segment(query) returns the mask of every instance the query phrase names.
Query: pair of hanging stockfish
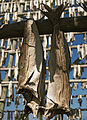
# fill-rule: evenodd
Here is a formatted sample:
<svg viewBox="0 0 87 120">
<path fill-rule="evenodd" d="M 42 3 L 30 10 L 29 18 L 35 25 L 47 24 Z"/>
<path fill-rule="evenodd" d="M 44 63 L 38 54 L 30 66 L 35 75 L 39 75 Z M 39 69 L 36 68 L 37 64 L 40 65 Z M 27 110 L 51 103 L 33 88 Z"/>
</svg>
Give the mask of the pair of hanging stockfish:
<svg viewBox="0 0 87 120">
<path fill-rule="evenodd" d="M 21 50 L 20 64 L 19 79 L 19 87 L 17 93 L 22 93 L 27 102 L 27 104 L 25 108 L 27 109 L 27 113 L 33 112 L 34 116 L 36 116 L 39 110 L 43 109 L 46 117 L 51 118 L 57 114 L 64 113 L 68 113 L 69 111 L 69 102 L 70 92 L 69 77 L 70 59 L 68 47 L 66 40 L 65 40 L 63 31 L 60 30 L 60 17 L 65 8 L 66 8 L 67 4 L 65 6 L 63 5 L 58 6 L 58 8 L 54 9 L 52 9 L 46 5 L 43 6 L 46 8 L 47 12 L 45 12 L 41 10 L 44 15 L 47 16 L 52 25 L 53 29 L 53 36 L 50 55 L 49 65 L 50 75 L 50 79 L 48 84 L 47 97 L 44 97 L 45 95 L 45 66 L 43 56 L 43 52 L 41 43 L 39 35 L 38 29 L 34 21 L 34 20 L 31 19 L 27 20 L 25 28 L 25 34 L 23 46 Z M 46 102 L 44 105 L 44 99 L 46 98 Z"/>
</svg>

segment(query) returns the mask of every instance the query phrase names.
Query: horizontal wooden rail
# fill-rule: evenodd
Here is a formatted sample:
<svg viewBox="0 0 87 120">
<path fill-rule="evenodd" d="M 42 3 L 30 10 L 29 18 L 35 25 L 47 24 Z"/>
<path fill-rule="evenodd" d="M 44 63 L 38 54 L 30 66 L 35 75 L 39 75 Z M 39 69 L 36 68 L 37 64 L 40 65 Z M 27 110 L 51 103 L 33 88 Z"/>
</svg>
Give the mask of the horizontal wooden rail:
<svg viewBox="0 0 87 120">
<path fill-rule="evenodd" d="M 58 28 L 58 30 L 60 26 L 60 30 L 61 30 L 65 32 L 82 32 L 87 31 L 87 16 L 78 16 L 80 17 L 76 17 L 62 18 L 60 19 L 60 23 Z M 0 39 L 8 38 L 17 37 L 23 37 L 24 35 L 25 22 L 26 23 L 25 21 L 20 21 L 22 22 L 18 22 L 11 24 L 4 25 L 3 28 L 0 29 Z M 36 22 L 39 32 L 40 35 L 47 34 L 52 34 L 53 30 L 53 29 L 52 25 L 48 19 L 44 20 L 37 20 Z"/>
</svg>

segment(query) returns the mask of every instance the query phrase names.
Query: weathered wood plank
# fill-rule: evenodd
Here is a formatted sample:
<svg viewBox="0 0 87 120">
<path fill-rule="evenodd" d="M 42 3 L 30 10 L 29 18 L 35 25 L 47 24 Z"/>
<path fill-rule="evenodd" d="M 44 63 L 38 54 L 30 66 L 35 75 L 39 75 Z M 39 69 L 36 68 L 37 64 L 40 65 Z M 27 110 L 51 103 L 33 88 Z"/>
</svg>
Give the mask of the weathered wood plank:
<svg viewBox="0 0 87 120">
<path fill-rule="evenodd" d="M 81 16 L 79 17 L 65 18 L 61 18 L 60 21 L 60 29 L 65 32 L 82 32 L 87 31 L 87 16 Z M 12 24 L 8 24 L 4 26 L 4 27 L 0 29 L 0 39 L 5 38 L 19 37 L 23 37 L 24 35 L 24 30 L 25 22 L 21 21 L 21 22 L 14 23 Z M 53 30 L 52 26 L 49 20 L 48 19 L 46 20 L 37 20 L 36 23 L 38 27 L 39 33 L 40 35 L 47 34 L 52 34 Z"/>
</svg>

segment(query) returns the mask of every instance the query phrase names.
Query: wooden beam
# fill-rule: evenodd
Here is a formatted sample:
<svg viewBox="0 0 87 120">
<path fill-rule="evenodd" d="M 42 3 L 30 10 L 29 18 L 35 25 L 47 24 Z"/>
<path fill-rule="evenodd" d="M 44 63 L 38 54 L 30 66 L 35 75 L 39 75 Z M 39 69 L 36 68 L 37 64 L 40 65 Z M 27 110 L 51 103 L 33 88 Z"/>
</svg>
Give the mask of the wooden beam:
<svg viewBox="0 0 87 120">
<path fill-rule="evenodd" d="M 87 16 L 80 16 L 78 17 L 62 18 L 61 17 L 60 22 L 59 26 L 60 24 L 60 29 L 65 32 L 82 32 L 87 31 Z M 22 22 L 19 22 L 11 24 L 4 25 L 3 28 L 0 29 L 0 39 L 10 38 L 15 37 L 23 37 L 24 35 L 24 33 L 25 21 L 20 21 Z M 38 27 L 39 33 L 40 35 L 47 34 L 52 34 L 53 30 L 52 26 L 49 20 L 48 19 L 46 20 L 37 20 L 36 23 Z"/>
<path fill-rule="evenodd" d="M 23 37 L 24 31 L 25 22 L 21 21 L 22 22 L 18 22 L 11 24 L 7 24 L 3 26 L 4 27 L 0 29 L 0 39 L 11 38 L 15 38 L 16 36 L 19 37 Z"/>
</svg>

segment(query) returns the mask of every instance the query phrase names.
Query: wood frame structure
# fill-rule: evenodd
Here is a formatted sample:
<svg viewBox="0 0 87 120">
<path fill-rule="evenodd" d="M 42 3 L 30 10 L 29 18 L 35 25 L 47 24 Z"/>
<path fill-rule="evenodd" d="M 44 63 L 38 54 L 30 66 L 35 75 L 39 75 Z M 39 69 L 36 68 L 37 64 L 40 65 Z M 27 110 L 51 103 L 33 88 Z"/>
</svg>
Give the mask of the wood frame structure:
<svg viewBox="0 0 87 120">
<path fill-rule="evenodd" d="M 79 17 L 73 17 L 65 18 L 61 18 L 61 22 L 60 26 L 61 30 L 62 30 L 67 33 L 68 32 L 82 32 L 87 31 L 87 16 L 81 16 Z M 0 39 L 4 39 L 16 37 L 23 37 L 24 35 L 23 36 L 24 30 L 25 22 L 16 22 L 16 23 L 4 25 L 0 30 Z M 36 20 L 36 23 L 40 32 L 38 33 L 41 35 L 48 34 L 52 34 L 53 29 L 52 28 L 52 27 L 49 21 L 47 20 Z M 81 80 L 78 79 L 70 81 L 71 82 L 86 82 L 86 80 Z M 85 67 L 85 66 L 86 65 L 82 66 Z M 48 25 L 49 27 L 46 26 Z M 79 96 L 74 96 L 77 97 Z M 18 27 L 19 26 L 21 27 Z M 86 95 L 85 96 L 86 98 Z"/>
</svg>

